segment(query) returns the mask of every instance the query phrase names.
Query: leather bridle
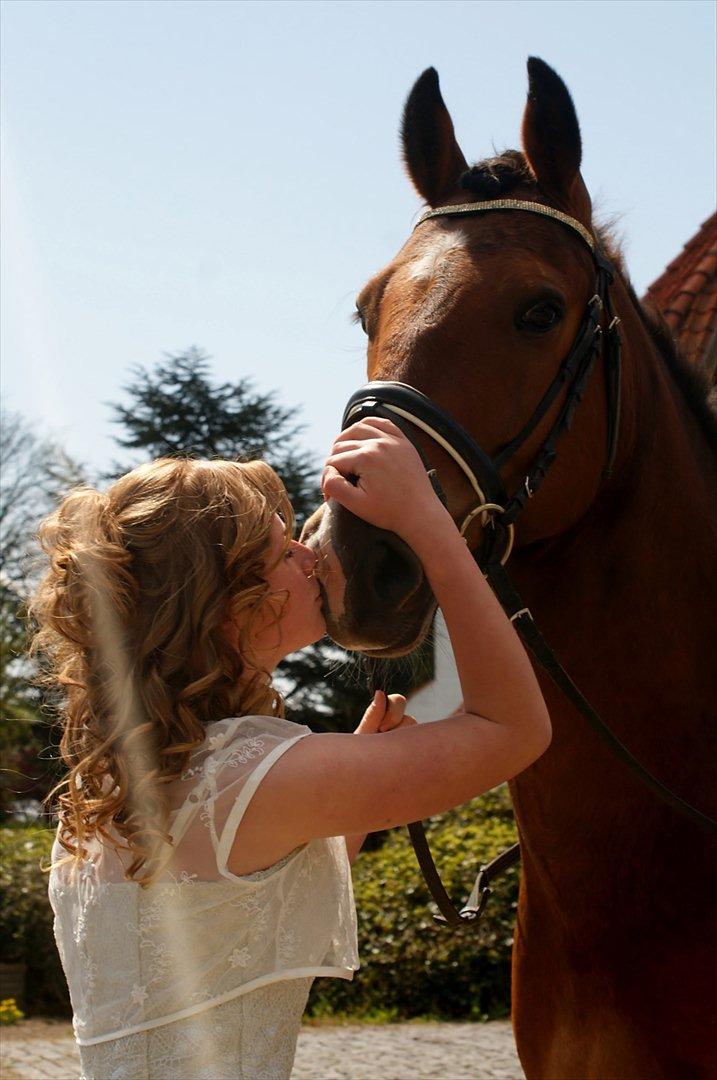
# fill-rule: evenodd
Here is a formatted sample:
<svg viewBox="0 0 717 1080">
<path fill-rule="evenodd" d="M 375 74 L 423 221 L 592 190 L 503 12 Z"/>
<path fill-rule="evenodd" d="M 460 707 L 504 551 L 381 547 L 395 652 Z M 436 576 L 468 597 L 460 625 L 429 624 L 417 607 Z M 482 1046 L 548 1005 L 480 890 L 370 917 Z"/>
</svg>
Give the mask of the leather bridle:
<svg viewBox="0 0 717 1080">
<path fill-rule="evenodd" d="M 451 457 L 469 482 L 478 501 L 459 525 L 462 536 L 480 515 L 482 541 L 474 556 L 526 647 L 625 766 L 664 801 L 695 822 L 714 830 L 717 823 L 666 787 L 641 764 L 602 721 L 561 666 L 508 577 L 505 565 L 513 547 L 515 522 L 529 500 L 536 494 L 556 457 L 558 440 L 569 428 L 597 359 L 602 354 L 606 392 L 607 441 L 603 479 L 610 478 L 616 456 L 620 418 L 621 347 L 618 317 L 614 313 L 609 289 L 615 273 L 592 234 L 577 220 L 553 208 L 528 201 L 506 199 L 433 208 L 421 215 L 415 227 L 435 217 L 466 216 L 497 211 L 525 211 L 555 220 L 572 231 L 588 247 L 596 267 L 595 292 L 589 300 L 572 346 L 527 422 L 494 456 L 488 455 L 462 426 L 428 397 L 405 383 L 389 381 L 372 381 L 352 395 L 343 414 L 342 429 L 370 415 L 388 417 L 404 431 L 418 451 L 440 498 L 446 501 L 435 472 L 415 438 L 415 428 L 424 432 Z M 480 869 L 469 899 L 460 912 L 454 907 L 439 877 L 420 821 L 407 825 L 419 864 L 441 915 L 433 915 L 435 922 L 457 926 L 478 921 L 490 893 L 490 881 L 520 859 L 519 844 Z M 509 496 L 500 471 L 531 436 L 563 390 L 566 394 L 548 433 L 526 467 L 523 483 Z M 377 663 L 365 657 L 371 690 L 377 689 Z"/>
</svg>

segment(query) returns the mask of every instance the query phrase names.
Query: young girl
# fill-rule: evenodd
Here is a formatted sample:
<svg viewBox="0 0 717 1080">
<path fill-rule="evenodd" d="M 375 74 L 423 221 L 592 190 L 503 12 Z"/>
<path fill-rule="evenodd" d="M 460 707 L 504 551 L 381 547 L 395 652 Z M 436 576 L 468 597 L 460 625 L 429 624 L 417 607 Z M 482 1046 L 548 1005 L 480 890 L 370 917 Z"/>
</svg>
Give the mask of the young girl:
<svg viewBox="0 0 717 1080">
<path fill-rule="evenodd" d="M 406 540 L 420 557 L 449 628 L 464 695 L 463 713 L 420 726 L 403 715 L 404 699 L 376 695 L 356 733 L 385 735 L 382 739 L 318 733 L 283 718 L 282 699 L 270 680 L 279 660 L 325 634 L 315 554 L 292 537 L 293 517 L 283 486 L 266 464 L 164 459 L 131 470 L 103 494 L 83 487 L 70 493 L 39 533 L 51 564 L 32 604 L 39 629 L 36 641 L 64 695 L 61 753 L 67 767 L 49 883 L 57 943 L 69 986 L 84 1078 L 287 1078 L 291 1071 L 302 1013 L 315 975 L 351 979 L 359 966 L 350 865 L 366 834 L 445 811 L 514 775 L 542 753 L 550 739 L 549 719 L 529 662 L 446 510 L 436 497 L 415 449 L 389 421 L 365 420 L 339 435 L 322 477 L 323 495 Z"/>
</svg>

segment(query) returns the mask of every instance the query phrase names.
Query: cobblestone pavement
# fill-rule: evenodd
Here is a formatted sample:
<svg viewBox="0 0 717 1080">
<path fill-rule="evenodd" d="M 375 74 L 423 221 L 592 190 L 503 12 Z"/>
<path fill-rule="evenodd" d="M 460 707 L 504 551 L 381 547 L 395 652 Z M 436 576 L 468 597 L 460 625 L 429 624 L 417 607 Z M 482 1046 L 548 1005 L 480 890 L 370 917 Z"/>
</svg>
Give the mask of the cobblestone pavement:
<svg viewBox="0 0 717 1080">
<path fill-rule="evenodd" d="M 453 1080 L 523 1080 L 523 1073 L 518 1062 L 509 1021 L 496 1021 L 485 1024 L 461 1023 L 407 1023 L 387 1025 L 303 1025 L 300 1033 L 292 1080 Z M 68 1024 L 32 1020 L 2 1031 L 0 1076 L 5 1080 L 75 1080 L 79 1075 L 79 1058 Z"/>
<path fill-rule="evenodd" d="M 300 1032 L 292 1080 L 431 1080 L 524 1080 L 518 1060 L 509 1021 L 495 1021 L 486 1024 L 470 1023 L 431 1023 L 376 1025 L 304 1026 Z"/>
</svg>

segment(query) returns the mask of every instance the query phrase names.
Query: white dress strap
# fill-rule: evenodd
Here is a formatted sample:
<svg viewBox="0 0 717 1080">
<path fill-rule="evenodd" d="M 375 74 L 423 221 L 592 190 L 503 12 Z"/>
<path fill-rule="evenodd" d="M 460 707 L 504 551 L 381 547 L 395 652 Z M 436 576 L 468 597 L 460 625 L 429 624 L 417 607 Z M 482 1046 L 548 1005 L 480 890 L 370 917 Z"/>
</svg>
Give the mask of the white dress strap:
<svg viewBox="0 0 717 1080">
<path fill-rule="evenodd" d="M 227 862 L 235 835 L 250 801 L 262 779 L 279 758 L 294 744 L 312 733 L 308 731 L 282 742 L 266 755 L 252 771 L 230 811 L 216 847 L 216 855 L 217 867 L 221 875 L 235 881 L 235 877 L 227 868 Z"/>
</svg>

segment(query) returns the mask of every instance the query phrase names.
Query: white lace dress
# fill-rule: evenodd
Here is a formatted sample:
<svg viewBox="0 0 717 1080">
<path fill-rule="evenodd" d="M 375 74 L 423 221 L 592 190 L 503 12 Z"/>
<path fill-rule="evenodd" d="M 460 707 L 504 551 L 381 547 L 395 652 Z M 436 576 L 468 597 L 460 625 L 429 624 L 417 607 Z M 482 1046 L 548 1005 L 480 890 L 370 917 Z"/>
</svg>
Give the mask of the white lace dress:
<svg viewBox="0 0 717 1080">
<path fill-rule="evenodd" d="M 290 1076 L 295 1055 L 298 1033 L 313 977 L 282 982 L 246 993 L 191 1017 L 91 1046 L 80 1046 L 82 1066 L 81 1080 L 125 1080 L 130 1077 L 145 1080 L 237 1080 L 284 1080 Z"/>
<path fill-rule="evenodd" d="M 181 780 L 169 786 L 175 851 L 162 877 L 146 890 L 126 880 L 117 854 L 97 844 L 77 873 L 67 864 L 50 873 L 49 896 L 55 915 L 55 935 L 70 991 L 84 1080 L 165 1080 L 197 1078 L 284 1078 L 290 1076 L 302 1014 L 314 976 L 351 978 L 358 965 L 355 912 L 350 867 L 343 836 L 310 841 L 269 867 L 250 875 L 235 876 L 226 864 L 240 820 L 256 788 L 276 760 L 311 729 L 274 717 L 241 717 L 208 724 L 207 736 Z M 57 841 L 52 856 L 63 854 Z"/>
</svg>

